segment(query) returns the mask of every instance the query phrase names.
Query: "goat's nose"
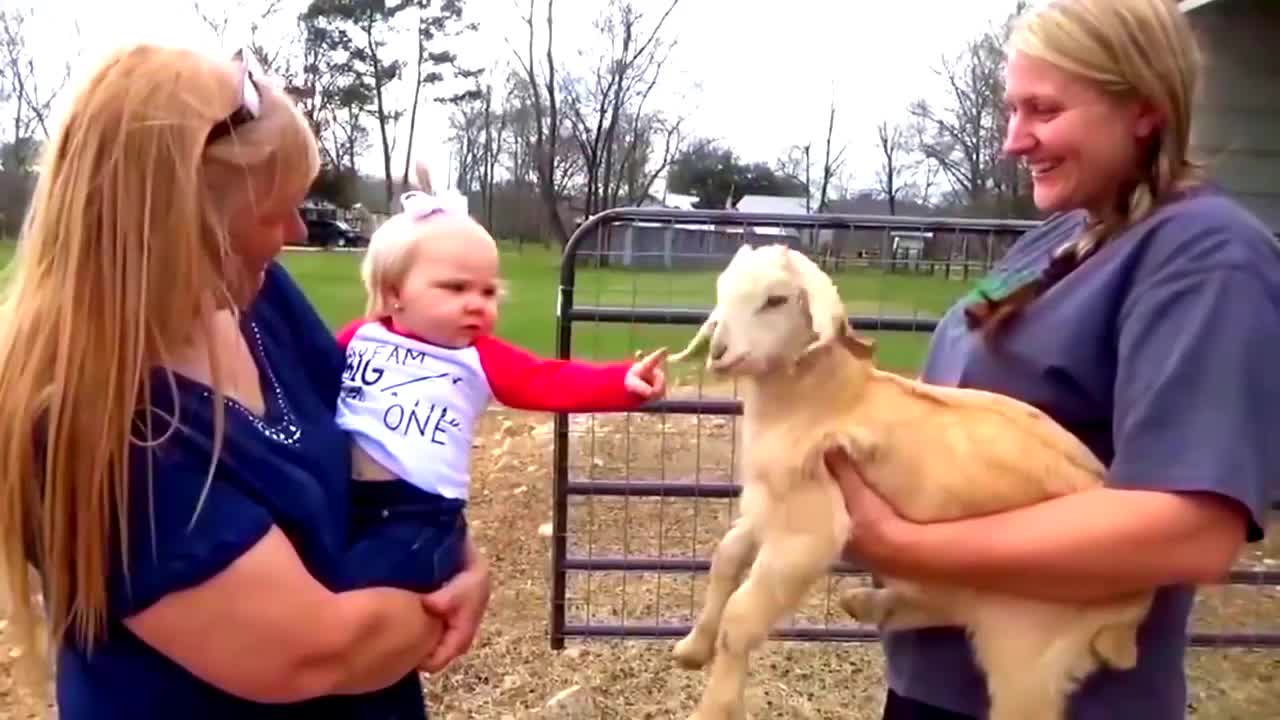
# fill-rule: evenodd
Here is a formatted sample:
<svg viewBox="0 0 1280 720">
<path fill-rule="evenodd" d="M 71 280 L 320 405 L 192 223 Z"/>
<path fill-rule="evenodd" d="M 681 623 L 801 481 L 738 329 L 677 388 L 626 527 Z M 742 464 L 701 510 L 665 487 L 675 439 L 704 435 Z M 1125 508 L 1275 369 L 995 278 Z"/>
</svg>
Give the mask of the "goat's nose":
<svg viewBox="0 0 1280 720">
<path fill-rule="evenodd" d="M 715 342 L 711 344 L 710 351 L 710 358 L 713 360 L 720 360 L 725 354 L 727 349 L 724 343 Z"/>
</svg>

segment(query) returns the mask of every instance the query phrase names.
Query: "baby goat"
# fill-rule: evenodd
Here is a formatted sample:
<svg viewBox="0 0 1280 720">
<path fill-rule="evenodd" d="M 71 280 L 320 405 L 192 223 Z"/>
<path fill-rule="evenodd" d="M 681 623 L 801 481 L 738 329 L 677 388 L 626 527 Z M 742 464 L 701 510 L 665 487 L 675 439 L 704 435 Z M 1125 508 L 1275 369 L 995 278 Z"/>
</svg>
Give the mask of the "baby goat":
<svg viewBox="0 0 1280 720">
<path fill-rule="evenodd" d="M 765 641 L 773 627 L 838 560 L 851 530 L 842 497 L 822 458 L 827 449 L 842 447 L 859 467 L 867 482 L 906 518 L 923 523 L 997 512 L 1097 486 L 1103 481 L 1105 468 L 1082 443 L 1034 407 L 995 393 L 933 386 L 874 368 L 872 341 L 854 335 L 835 285 L 808 257 L 779 245 L 753 249 L 743 245 L 716 281 L 716 306 L 689 345 L 670 360 L 679 361 L 709 339 L 708 369 L 741 379 L 743 414 L 740 516 L 713 552 L 704 607 L 691 632 L 674 646 L 676 662 L 693 670 L 713 661 L 695 719 L 744 719 L 743 695 L 748 655 Z M 1108 605 L 1057 604 L 957 587 L 934 587 L 908 578 L 884 577 L 884 588 L 853 589 L 840 599 L 841 606 L 858 621 L 877 625 L 882 632 L 931 626 L 964 626 L 987 678 L 992 720 L 1061 720 L 1068 695 L 1097 667 L 1132 668 L 1137 662 L 1136 630 L 1149 608 L 1151 594 Z"/>
</svg>

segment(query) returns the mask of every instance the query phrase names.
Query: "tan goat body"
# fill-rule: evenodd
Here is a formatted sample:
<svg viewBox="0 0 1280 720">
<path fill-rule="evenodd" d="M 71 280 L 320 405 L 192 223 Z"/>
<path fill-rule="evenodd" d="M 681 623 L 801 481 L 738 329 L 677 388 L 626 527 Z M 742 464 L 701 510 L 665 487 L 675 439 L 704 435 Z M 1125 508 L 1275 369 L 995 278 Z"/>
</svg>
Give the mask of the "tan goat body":
<svg viewBox="0 0 1280 720">
<path fill-rule="evenodd" d="M 1085 446 L 1038 408 L 992 392 L 935 386 L 876 369 L 871 342 L 853 334 L 835 284 L 805 256 L 781 245 L 752 249 L 744 244 L 718 278 L 716 306 L 686 349 L 670 359 L 677 362 L 709 340 L 708 369 L 739 380 L 743 401 L 740 515 L 713 552 L 704 606 L 691 632 L 673 647 L 678 664 L 694 670 L 712 662 L 706 686 L 693 718 L 704 720 L 745 719 L 743 699 L 748 657 L 839 558 L 852 529 L 841 495 L 822 458 L 830 448 L 844 448 L 868 483 L 906 518 L 923 523 L 998 512 L 1101 485 L 1106 468 Z M 1051 603 L 957 587 L 929 585 L 906 577 L 881 577 L 884 587 L 849 590 L 839 603 L 856 620 L 878 626 L 881 632 L 933 626 L 964 627 L 987 681 L 992 720 L 1063 720 L 1068 697 L 1083 679 L 1101 666 L 1129 670 L 1137 661 L 1136 631 L 1150 607 L 1150 593 L 1118 604 L 1088 606 Z"/>
</svg>

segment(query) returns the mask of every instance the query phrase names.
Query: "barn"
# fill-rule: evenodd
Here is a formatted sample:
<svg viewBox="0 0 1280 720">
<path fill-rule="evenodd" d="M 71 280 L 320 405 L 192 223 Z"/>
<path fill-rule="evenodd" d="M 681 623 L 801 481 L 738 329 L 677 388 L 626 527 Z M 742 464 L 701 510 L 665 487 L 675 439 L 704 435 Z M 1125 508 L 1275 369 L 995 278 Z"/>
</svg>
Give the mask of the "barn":
<svg viewBox="0 0 1280 720">
<path fill-rule="evenodd" d="M 1280 66 L 1280 57 L 1274 49 L 1280 45 L 1280 3 L 1275 0 L 1181 0 L 1179 7 L 1187 14 L 1201 41 L 1205 58 L 1204 81 L 1193 113 L 1192 144 L 1196 155 L 1208 162 L 1213 177 L 1275 231 L 1280 232 L 1280 132 L 1280 82 L 1276 79 Z"/>
</svg>

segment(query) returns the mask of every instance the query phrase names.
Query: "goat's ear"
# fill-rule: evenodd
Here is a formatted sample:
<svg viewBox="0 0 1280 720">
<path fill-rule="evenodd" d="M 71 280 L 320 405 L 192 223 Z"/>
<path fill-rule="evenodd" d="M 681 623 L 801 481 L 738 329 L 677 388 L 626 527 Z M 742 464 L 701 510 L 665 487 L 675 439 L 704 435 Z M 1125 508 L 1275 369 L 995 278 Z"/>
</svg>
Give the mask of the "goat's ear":
<svg viewBox="0 0 1280 720">
<path fill-rule="evenodd" d="M 850 333 L 848 326 L 847 314 L 837 288 L 831 278 L 807 257 L 791 249 L 784 256 L 788 268 L 800 282 L 809 312 L 811 326 L 817 337 L 805 350 L 806 353 Z"/>
<path fill-rule="evenodd" d="M 741 260 L 745 259 L 754 251 L 751 245 L 744 241 L 738 248 L 729 263 L 730 268 Z"/>
<path fill-rule="evenodd" d="M 873 357 L 876 345 L 874 339 L 864 336 L 860 336 L 855 333 L 851 327 L 846 324 L 845 330 L 842 336 L 842 341 L 855 357 L 862 360 L 868 360 Z"/>
<path fill-rule="evenodd" d="M 719 315 L 717 309 L 713 309 L 700 327 L 695 335 L 681 352 L 668 357 L 668 362 L 680 362 L 687 358 L 705 341 L 712 335 L 719 321 Z"/>
</svg>

